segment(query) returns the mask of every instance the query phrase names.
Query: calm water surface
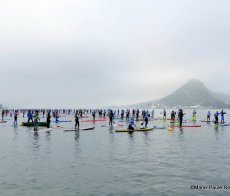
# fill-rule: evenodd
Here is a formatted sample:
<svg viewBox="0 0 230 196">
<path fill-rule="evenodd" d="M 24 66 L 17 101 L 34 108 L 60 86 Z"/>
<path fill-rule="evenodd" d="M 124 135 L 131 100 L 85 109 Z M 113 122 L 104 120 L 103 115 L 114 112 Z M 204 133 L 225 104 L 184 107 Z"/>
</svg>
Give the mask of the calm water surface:
<svg viewBox="0 0 230 196">
<path fill-rule="evenodd" d="M 100 127 L 109 122 L 89 123 L 80 123 L 81 127 L 96 125 L 95 130 L 87 131 L 81 131 L 79 135 L 72 132 L 64 132 L 64 128 L 73 128 L 73 123 L 64 123 L 60 124 L 63 128 L 57 128 L 53 122 L 53 129 L 50 133 L 42 132 L 35 134 L 32 128 L 20 127 L 21 126 L 13 127 L 11 119 L 5 124 L 0 124 L 0 195 L 20 195 L 27 196 L 46 195 L 68 196 L 79 195 L 230 195 L 230 190 L 192 190 L 190 185 L 199 185 L 203 186 L 216 185 L 230 185 L 230 127 L 222 127 L 216 128 L 211 124 L 196 122 L 196 124 L 202 124 L 202 128 L 185 128 L 181 129 L 177 128 L 170 132 L 166 129 L 142 133 L 138 132 L 132 134 L 126 133 L 115 133 L 115 129 L 120 127 L 111 128 L 107 127 Z M 198 110 L 197 119 L 205 119 L 207 110 Z M 148 126 L 168 124 L 161 121 L 151 121 Z M 185 119 L 191 119 L 192 114 L 192 110 L 186 110 Z M 161 116 L 162 110 L 157 110 L 154 116 Z M 73 119 L 73 116 L 67 116 L 62 119 Z M 226 114 L 226 121 L 229 122 L 230 118 Z M 19 121 L 28 120 L 20 117 Z"/>
</svg>

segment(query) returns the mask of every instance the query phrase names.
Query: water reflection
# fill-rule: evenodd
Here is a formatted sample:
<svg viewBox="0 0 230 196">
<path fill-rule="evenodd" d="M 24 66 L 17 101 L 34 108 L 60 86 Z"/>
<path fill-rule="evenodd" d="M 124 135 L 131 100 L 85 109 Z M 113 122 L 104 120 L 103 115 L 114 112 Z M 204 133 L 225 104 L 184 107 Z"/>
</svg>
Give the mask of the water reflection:
<svg viewBox="0 0 230 196">
<path fill-rule="evenodd" d="M 114 133 L 113 129 L 114 131 L 114 126 L 110 126 L 109 129 L 108 129 L 110 134 L 114 134 Z"/>
<path fill-rule="evenodd" d="M 132 132 L 128 132 L 128 136 L 131 142 L 132 140 L 133 142 L 134 137 L 134 133 Z"/>
<path fill-rule="evenodd" d="M 35 151 L 39 150 L 40 147 L 39 142 L 39 135 L 38 131 L 34 131 L 33 136 L 34 134 L 33 140 L 34 138 L 33 144 L 33 148 Z"/>
<path fill-rule="evenodd" d="M 14 135 L 13 140 L 16 141 L 17 140 L 18 132 L 17 126 L 13 126 L 14 128 Z"/>
<path fill-rule="evenodd" d="M 50 142 L 51 136 L 51 135 L 50 131 L 47 131 L 46 134 L 46 141 Z"/>
<path fill-rule="evenodd" d="M 75 139 L 74 144 L 74 157 L 77 158 L 79 157 L 81 153 L 80 144 L 80 135 L 79 131 L 75 131 L 74 141 Z"/>
<path fill-rule="evenodd" d="M 149 137 L 148 137 L 150 133 L 147 131 L 143 132 L 144 139 L 145 138 L 149 139 Z"/>
<path fill-rule="evenodd" d="M 115 138 L 114 130 L 111 128 L 109 128 L 110 142 L 111 143 L 113 143 Z"/>
<path fill-rule="evenodd" d="M 79 131 L 75 131 L 75 137 L 74 137 L 76 142 L 79 143 L 79 139 L 80 135 Z"/>
</svg>

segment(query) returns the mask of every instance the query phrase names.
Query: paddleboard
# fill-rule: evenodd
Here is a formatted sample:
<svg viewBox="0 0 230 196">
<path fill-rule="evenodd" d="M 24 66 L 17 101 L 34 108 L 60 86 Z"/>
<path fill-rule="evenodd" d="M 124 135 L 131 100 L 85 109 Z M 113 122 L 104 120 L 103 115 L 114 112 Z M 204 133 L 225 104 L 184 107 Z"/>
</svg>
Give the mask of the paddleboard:
<svg viewBox="0 0 230 196">
<path fill-rule="evenodd" d="M 96 120 L 83 120 L 80 122 L 103 122 L 107 120 L 105 119 L 100 119 Z"/>
<path fill-rule="evenodd" d="M 130 130 L 127 129 L 123 130 L 115 130 L 115 132 L 128 132 L 131 133 L 136 131 L 134 130 Z"/>
<path fill-rule="evenodd" d="M 92 130 L 96 127 L 86 127 L 84 128 L 80 128 L 80 130 Z"/>
<path fill-rule="evenodd" d="M 139 129 L 135 129 L 135 131 L 150 131 L 154 129 L 152 128 L 137 128 Z"/>
<path fill-rule="evenodd" d="M 134 130 L 125 129 L 123 130 L 115 130 L 115 132 L 129 132 L 142 131 L 150 131 L 154 129 L 152 128 L 138 128 Z"/>
<path fill-rule="evenodd" d="M 202 126 L 200 125 L 183 125 L 181 126 L 171 126 L 169 127 L 176 128 L 197 128 Z"/>
<path fill-rule="evenodd" d="M 86 130 L 92 130 L 96 127 L 84 127 L 86 128 L 74 129 L 70 129 L 64 130 L 65 132 L 72 131 Z"/>
<path fill-rule="evenodd" d="M 164 126 L 153 126 L 154 129 L 166 129 L 166 127 Z"/>
<path fill-rule="evenodd" d="M 58 123 L 69 122 L 73 122 L 70 120 L 59 120 L 57 121 L 50 121 L 53 122 Z"/>
<path fill-rule="evenodd" d="M 79 131 L 79 129 L 66 129 L 68 130 L 64 130 L 64 132 L 77 131 Z"/>
</svg>

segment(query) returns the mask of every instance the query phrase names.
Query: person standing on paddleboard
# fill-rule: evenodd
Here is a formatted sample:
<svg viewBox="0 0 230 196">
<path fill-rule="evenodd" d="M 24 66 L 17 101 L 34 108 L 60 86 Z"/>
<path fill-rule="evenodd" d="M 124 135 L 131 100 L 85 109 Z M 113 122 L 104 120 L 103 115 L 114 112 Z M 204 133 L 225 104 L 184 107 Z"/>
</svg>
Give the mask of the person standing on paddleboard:
<svg viewBox="0 0 230 196">
<path fill-rule="evenodd" d="M 154 119 L 154 108 L 152 111 L 152 119 Z"/>
<path fill-rule="evenodd" d="M 211 113 L 212 112 L 208 111 L 207 116 L 207 122 L 210 122 L 210 119 Z"/>
<path fill-rule="evenodd" d="M 221 123 L 225 123 L 224 118 L 224 114 L 226 114 L 223 110 L 220 112 L 221 118 Z"/>
<path fill-rule="evenodd" d="M 128 123 L 129 119 L 130 111 L 127 109 L 126 112 L 126 120 Z"/>
<path fill-rule="evenodd" d="M 47 128 L 50 128 L 51 117 L 50 110 L 47 115 Z"/>
<path fill-rule="evenodd" d="M 166 110 L 164 108 L 163 115 L 163 120 L 166 120 Z"/>
<path fill-rule="evenodd" d="M 17 121 L 18 111 L 16 109 L 14 112 L 14 125 L 17 125 Z"/>
<path fill-rule="evenodd" d="M 215 119 L 214 123 L 217 125 L 218 123 L 218 117 L 220 113 L 217 111 L 216 112 L 214 115 Z"/>
<path fill-rule="evenodd" d="M 121 118 L 123 121 L 124 115 L 124 110 L 122 108 L 121 113 Z"/>
<path fill-rule="evenodd" d="M 139 120 L 139 109 L 137 109 L 136 114 L 136 120 Z"/>
<path fill-rule="evenodd" d="M 183 118 L 183 117 L 185 114 L 185 112 L 184 114 L 182 109 L 179 109 L 178 115 L 179 121 L 179 126 L 182 126 Z"/>
<path fill-rule="evenodd" d="M 33 116 L 30 110 L 29 110 L 27 114 L 28 120 L 29 123 L 31 119 L 32 123 L 33 123 Z"/>
<path fill-rule="evenodd" d="M 75 129 L 78 129 L 79 131 L 79 121 L 78 112 L 76 112 L 75 115 Z"/>
<path fill-rule="evenodd" d="M 196 112 L 195 108 L 193 112 L 192 119 L 194 121 L 196 121 Z"/>
<path fill-rule="evenodd" d="M 5 112 L 4 108 L 2 111 L 2 122 L 4 120 Z"/>
<path fill-rule="evenodd" d="M 109 126 L 112 126 L 113 124 L 113 111 L 111 109 L 109 112 Z"/>
<path fill-rule="evenodd" d="M 149 117 L 148 111 L 147 113 L 146 111 L 144 119 L 145 123 L 145 128 L 147 128 Z"/>
<path fill-rule="evenodd" d="M 134 130 L 134 126 L 136 126 L 134 123 L 134 118 L 132 116 L 131 119 L 130 118 L 128 129 L 130 130 Z"/>
<path fill-rule="evenodd" d="M 104 108 L 103 115 L 104 119 L 106 116 L 106 110 Z"/>
<path fill-rule="evenodd" d="M 56 122 L 60 121 L 59 120 L 59 113 L 57 109 L 55 113 Z"/>
<path fill-rule="evenodd" d="M 37 131 L 38 129 L 38 120 L 40 120 L 38 110 L 35 111 L 34 120 L 34 131 Z"/>
<path fill-rule="evenodd" d="M 174 109 L 171 113 L 171 121 L 174 122 L 175 120 L 175 114 Z"/>
<path fill-rule="evenodd" d="M 95 110 L 92 112 L 93 120 L 95 120 L 96 113 Z"/>
</svg>

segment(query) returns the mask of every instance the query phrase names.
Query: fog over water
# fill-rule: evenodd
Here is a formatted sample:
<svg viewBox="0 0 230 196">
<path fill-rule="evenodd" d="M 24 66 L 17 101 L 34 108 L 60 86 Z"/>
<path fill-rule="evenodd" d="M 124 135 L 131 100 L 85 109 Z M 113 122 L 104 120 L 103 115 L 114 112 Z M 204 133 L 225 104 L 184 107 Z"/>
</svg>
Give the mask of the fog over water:
<svg viewBox="0 0 230 196">
<path fill-rule="evenodd" d="M 219 1 L 213 0 L 176 0 L 154 1 L 146 0 L 142 1 L 134 0 L 121 1 L 89 0 L 82 1 L 64 0 L 33 1 L 23 0 L 7 0 L 0 3 L 1 30 L 0 35 L 0 72 L 1 90 L 0 103 L 10 107 L 101 107 L 109 105 L 123 105 L 160 98 L 172 92 L 193 77 L 199 79 L 209 88 L 219 92 L 230 93 L 228 85 L 229 81 L 230 43 L 229 11 L 230 1 L 224 0 Z"/>
</svg>

